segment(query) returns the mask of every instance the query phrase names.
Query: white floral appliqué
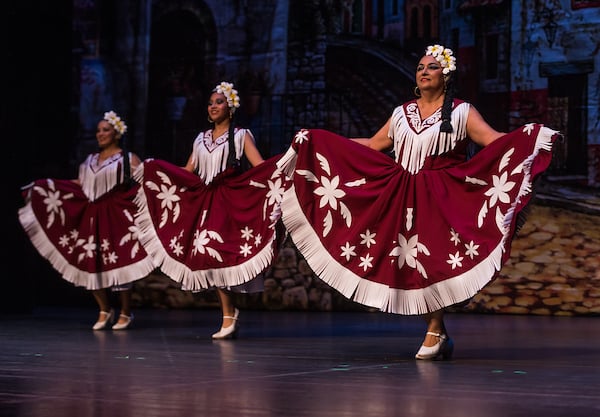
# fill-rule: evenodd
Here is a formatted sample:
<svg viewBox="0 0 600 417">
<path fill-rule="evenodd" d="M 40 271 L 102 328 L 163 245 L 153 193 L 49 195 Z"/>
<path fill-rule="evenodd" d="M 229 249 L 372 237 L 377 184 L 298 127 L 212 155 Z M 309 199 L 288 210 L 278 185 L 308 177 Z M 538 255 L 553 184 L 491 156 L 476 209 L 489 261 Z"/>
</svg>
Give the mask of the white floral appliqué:
<svg viewBox="0 0 600 417">
<path fill-rule="evenodd" d="M 510 202 L 510 197 L 508 193 L 515 187 L 516 183 L 509 180 L 509 176 L 518 173 L 522 170 L 522 165 L 517 166 L 510 174 L 506 169 L 509 164 L 511 157 L 514 152 L 514 148 L 511 148 L 504 154 L 500 160 L 498 168 L 498 173 L 492 175 L 492 179 L 493 185 L 488 188 L 483 194 L 490 199 L 484 200 L 483 204 L 479 211 L 477 221 L 478 227 L 481 228 L 490 209 L 496 207 L 496 222 L 501 230 L 503 214 L 497 202 L 500 202 L 505 204 Z M 465 182 L 483 186 L 490 186 L 487 182 L 479 178 L 466 177 Z"/>
<path fill-rule="evenodd" d="M 296 170 L 296 173 L 304 177 L 306 181 L 318 183 L 320 186 L 315 188 L 313 193 L 320 197 L 319 206 L 321 208 L 328 206 L 329 208 L 323 218 L 323 237 L 327 236 L 331 230 L 333 225 L 333 219 L 332 210 L 337 211 L 339 206 L 339 213 L 345 221 L 347 227 L 350 227 L 352 223 L 352 214 L 348 207 L 341 201 L 346 194 L 342 189 L 338 188 L 340 184 L 340 179 L 338 175 L 332 176 L 329 161 L 322 155 L 316 152 L 316 157 L 319 161 L 321 170 L 326 174 L 319 177 L 310 170 Z M 346 186 L 359 186 L 366 183 L 361 179 L 343 184 Z"/>
<path fill-rule="evenodd" d="M 294 138 L 295 142 L 301 144 L 305 141 L 308 141 L 308 137 L 309 131 L 305 129 L 301 129 L 301 130 L 297 132 Z"/>
<path fill-rule="evenodd" d="M 428 249 L 424 244 L 418 242 L 418 235 L 413 236 L 407 240 L 400 232 L 398 235 L 398 244 L 389 254 L 389 256 L 397 257 L 398 269 L 401 269 L 405 264 L 409 267 L 416 269 L 424 278 L 428 278 L 427 274 L 422 264 L 417 260 L 418 253 L 422 253 L 427 256 L 431 255 Z"/>
<path fill-rule="evenodd" d="M 163 209 L 161 216 L 161 220 L 159 224 L 159 228 L 162 228 L 167 222 L 170 215 L 172 214 L 172 222 L 175 223 L 180 214 L 180 207 L 179 202 L 181 199 L 179 195 L 177 195 L 177 187 L 172 182 L 170 178 L 162 171 L 157 171 L 156 173 L 161 179 L 161 183 L 157 184 L 151 181 L 146 181 L 145 184 L 149 189 L 157 193 L 156 198 L 161 201 L 161 209 Z"/>
<path fill-rule="evenodd" d="M 63 207 L 63 200 L 68 200 L 73 198 L 73 193 L 68 193 L 61 196 L 60 191 L 56 190 L 54 181 L 48 178 L 47 182 L 49 190 L 36 186 L 33 189 L 39 194 L 44 197 L 43 202 L 46 206 L 46 213 L 48 213 L 46 228 L 50 228 L 54 223 L 57 216 L 60 219 L 61 225 L 64 225 L 65 219 L 65 213 Z"/>
</svg>

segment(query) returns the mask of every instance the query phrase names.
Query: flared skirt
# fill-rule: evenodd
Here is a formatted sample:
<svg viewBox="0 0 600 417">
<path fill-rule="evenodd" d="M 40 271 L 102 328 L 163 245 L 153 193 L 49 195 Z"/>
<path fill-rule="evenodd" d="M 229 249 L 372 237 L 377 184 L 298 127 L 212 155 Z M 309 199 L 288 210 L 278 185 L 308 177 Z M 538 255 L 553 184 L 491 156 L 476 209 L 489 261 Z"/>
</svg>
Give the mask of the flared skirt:
<svg viewBox="0 0 600 417">
<path fill-rule="evenodd" d="M 278 164 L 293 181 L 285 192 L 282 203 L 282 220 L 295 245 L 318 276 L 349 299 L 388 312 L 402 314 L 423 314 L 467 300 L 492 280 L 509 257 L 511 243 L 518 225 L 517 219 L 531 198 L 533 183 L 550 164 L 551 151 L 557 132 L 538 124 L 529 124 L 499 138 L 467 161 L 437 169 L 423 169 L 415 174 L 409 173 L 387 155 L 325 130 L 302 130 L 297 133 L 290 148 Z"/>
</svg>

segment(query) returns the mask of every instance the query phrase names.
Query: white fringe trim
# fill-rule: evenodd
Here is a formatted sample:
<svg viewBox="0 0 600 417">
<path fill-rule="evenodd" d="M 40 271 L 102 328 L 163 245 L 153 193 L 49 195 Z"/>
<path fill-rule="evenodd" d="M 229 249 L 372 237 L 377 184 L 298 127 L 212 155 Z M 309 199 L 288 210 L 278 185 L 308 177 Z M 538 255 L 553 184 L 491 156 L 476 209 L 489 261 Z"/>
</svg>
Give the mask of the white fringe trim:
<svg viewBox="0 0 600 417">
<path fill-rule="evenodd" d="M 238 286 L 248 283 L 261 274 L 272 263 L 274 255 L 274 243 L 277 238 L 274 234 L 271 240 L 271 244 L 267 245 L 259 252 L 247 261 L 238 265 L 220 268 L 214 268 L 207 270 L 193 270 L 181 262 L 171 257 L 162 244 L 159 238 L 147 208 L 147 200 L 143 188 L 140 187 L 134 200 L 139 209 L 136 215 L 136 224 L 140 231 L 139 240 L 154 261 L 154 265 L 174 281 L 180 283 L 182 290 L 197 292 L 215 287 L 226 288 Z M 142 180 L 143 175 L 143 168 L 138 168 L 135 173 L 136 179 Z"/>
<path fill-rule="evenodd" d="M 204 137 L 206 132 L 201 132 L 194 141 L 192 152 L 192 161 L 196 174 L 203 180 L 205 184 L 209 184 L 218 175 L 227 169 L 227 162 L 229 154 L 229 144 L 228 140 L 216 146 L 212 150 L 208 151 L 204 143 Z M 247 129 L 240 129 L 236 128 L 234 134 L 234 144 L 236 155 L 236 159 L 240 160 L 244 152 L 245 136 L 247 132 L 254 141 L 253 133 Z"/>
<path fill-rule="evenodd" d="M 134 171 L 132 175 L 132 177 L 139 185 L 140 183 L 140 188 L 142 188 L 142 181 L 144 177 L 144 162 L 149 161 L 151 161 L 155 158 L 148 158 L 143 161 L 139 165 Z M 139 189 L 137 193 L 138 195 L 139 193 Z"/>
<path fill-rule="evenodd" d="M 295 187 L 291 186 L 284 194 L 282 205 L 282 219 L 294 243 L 316 275 L 333 288 L 346 297 L 361 304 L 377 308 L 384 312 L 407 315 L 419 315 L 438 310 L 466 300 L 473 296 L 492 280 L 501 267 L 510 225 L 517 205 L 523 196 L 531 193 L 531 165 L 540 150 L 550 151 L 552 147 L 552 136 L 558 132 L 544 127 L 540 129 L 532 155 L 523 163 L 525 174 L 518 195 L 504 220 L 505 228 L 503 237 L 487 258 L 468 271 L 422 289 L 412 290 L 395 289 L 383 284 L 370 281 L 355 274 L 341 265 L 325 248 L 304 214 L 298 202 L 295 192 Z"/>
<path fill-rule="evenodd" d="M 124 285 L 143 278 L 150 274 L 155 268 L 155 266 L 150 258 L 146 257 L 142 260 L 136 263 L 120 268 L 98 273 L 91 273 L 81 270 L 68 262 L 54 246 L 45 233 L 43 228 L 39 223 L 34 213 L 30 202 L 18 210 L 20 222 L 31 241 L 42 257 L 46 258 L 50 263 L 62 276 L 67 281 L 77 286 L 84 287 L 89 290 L 94 290 Z"/>
<path fill-rule="evenodd" d="M 286 191 L 282 205 L 283 221 L 290 232 L 291 238 L 316 275 L 347 298 L 364 305 L 377 308 L 384 312 L 407 315 L 425 314 L 452 305 L 470 298 L 488 283 L 500 268 L 503 249 L 502 243 L 498 245 L 490 256 L 472 269 L 460 275 L 423 289 L 413 290 L 404 290 L 391 288 L 387 285 L 367 280 L 343 267 L 325 248 L 303 213 L 295 196 L 295 190 L 293 186 Z"/>
<path fill-rule="evenodd" d="M 94 201 L 114 188 L 118 184 L 124 181 L 124 174 L 121 168 L 123 164 L 123 158 L 121 153 L 112 156 L 98 167 L 92 168 L 92 163 L 98 154 L 90 154 L 83 163 L 79 166 L 79 174 L 78 178 L 83 192 L 90 201 Z M 130 160 L 132 154 L 128 153 Z"/>
<path fill-rule="evenodd" d="M 388 135 L 394 142 L 394 151 L 396 156 L 396 160 L 401 166 L 412 174 L 417 173 L 422 167 L 427 157 L 434 155 L 439 155 L 449 151 L 454 148 L 457 142 L 463 139 L 466 135 L 466 123 L 471 104 L 464 102 L 454 108 L 451 115 L 451 120 L 453 128 L 453 132 L 449 133 L 440 132 L 441 120 L 437 122 L 432 126 L 416 134 L 411 127 L 407 116 L 404 112 L 404 107 L 400 106 L 395 109 L 393 113 Z M 397 159 L 399 155 L 402 155 L 401 161 Z"/>
<path fill-rule="evenodd" d="M 278 169 L 282 171 L 286 177 L 291 178 L 293 177 L 297 159 L 297 154 L 295 150 L 290 146 L 286 152 L 281 157 L 276 163 Z"/>
<path fill-rule="evenodd" d="M 520 185 L 519 193 L 511 205 L 503 220 L 504 234 L 504 241 L 508 236 L 508 232 L 511 224 L 514 218 L 516 207 L 521 201 L 522 197 L 531 194 L 533 187 L 531 176 L 531 169 L 533 162 L 541 150 L 549 152 L 552 150 L 553 144 L 552 137 L 559 132 L 543 126 L 539 129 L 533 151 L 527 159 L 522 163 L 524 175 L 523 180 Z"/>
</svg>

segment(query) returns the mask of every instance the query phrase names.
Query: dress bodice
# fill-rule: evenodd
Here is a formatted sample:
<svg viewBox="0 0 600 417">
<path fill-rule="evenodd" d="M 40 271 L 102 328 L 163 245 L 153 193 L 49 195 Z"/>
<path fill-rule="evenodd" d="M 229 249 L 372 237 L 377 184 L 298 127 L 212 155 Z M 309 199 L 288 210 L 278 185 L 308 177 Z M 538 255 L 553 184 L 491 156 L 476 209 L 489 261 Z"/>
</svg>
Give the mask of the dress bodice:
<svg viewBox="0 0 600 417">
<path fill-rule="evenodd" d="M 466 125 L 470 104 L 460 100 L 454 100 L 451 118 L 453 132 L 449 133 L 440 132 L 441 120 L 441 108 L 422 120 L 416 100 L 412 100 L 394 109 L 391 120 L 388 136 L 392 139 L 396 162 L 413 175 L 422 169 L 434 169 L 446 166 L 450 163 L 455 163 L 457 159 L 466 159 Z"/>
<path fill-rule="evenodd" d="M 123 182 L 123 156 L 121 151 L 100 162 L 99 153 L 94 153 L 89 155 L 84 162 L 80 165 L 78 178 L 84 193 L 92 201 L 94 201 L 112 189 L 117 185 Z M 131 159 L 131 154 L 128 155 Z"/>
<path fill-rule="evenodd" d="M 229 136 L 228 132 L 214 139 L 212 129 L 200 133 L 196 138 L 193 144 L 192 156 L 192 160 L 194 167 L 194 171 L 206 183 L 210 183 L 216 176 L 227 168 L 227 161 L 229 154 Z M 234 134 L 234 143 L 237 160 L 241 159 L 244 152 L 244 140 L 247 132 L 254 141 L 254 137 L 249 129 L 236 128 Z"/>
</svg>

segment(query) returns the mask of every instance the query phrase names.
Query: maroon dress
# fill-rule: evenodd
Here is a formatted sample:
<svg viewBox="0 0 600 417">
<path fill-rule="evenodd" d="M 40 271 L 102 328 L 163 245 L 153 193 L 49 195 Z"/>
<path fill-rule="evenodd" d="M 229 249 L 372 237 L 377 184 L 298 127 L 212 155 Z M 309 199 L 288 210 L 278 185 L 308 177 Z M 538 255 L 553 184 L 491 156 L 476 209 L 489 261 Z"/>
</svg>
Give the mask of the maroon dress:
<svg viewBox="0 0 600 417">
<path fill-rule="evenodd" d="M 393 140 L 395 160 L 387 155 L 325 130 L 302 130 L 297 133 L 290 148 L 278 165 L 292 178 L 293 184 L 284 194 L 282 205 L 282 219 L 293 241 L 317 275 L 348 298 L 383 311 L 401 314 L 423 314 L 469 299 L 493 279 L 509 257 L 510 246 L 517 224 L 517 216 L 531 199 L 533 182 L 549 165 L 556 132 L 539 124 L 528 124 L 499 138 L 467 160 L 466 122 L 470 104 L 456 100 L 452 112 L 453 133 L 439 133 L 441 111 L 421 120 L 415 100 L 393 110 L 389 135 Z"/>
<path fill-rule="evenodd" d="M 225 288 L 245 292 L 262 291 L 262 283 L 251 282 L 271 264 L 276 252 L 279 235 L 277 225 L 280 218 L 280 203 L 287 181 L 276 165 L 276 158 L 272 158 L 242 173 L 226 168 L 229 149 L 227 133 L 213 141 L 212 132 L 208 131 L 200 134 L 195 140 L 192 153 L 197 173 L 191 173 L 180 167 L 165 161 L 152 159 L 145 160 L 135 173 L 135 177 L 141 184 L 136 201 L 139 208 L 138 223 L 142 231 L 141 241 L 165 274 L 180 284 L 182 289 L 196 292 L 214 287 Z M 235 134 L 235 148 L 238 160 L 243 153 L 243 140 L 247 129 L 238 129 Z"/>
<path fill-rule="evenodd" d="M 38 179 L 24 188 L 23 193 L 26 203 L 19 211 L 19 220 L 36 249 L 67 281 L 90 290 L 122 286 L 145 277 L 156 268 L 151 259 L 138 240 L 139 230 L 135 223 L 136 206 L 134 202 L 137 186 L 130 187 L 123 184 L 123 158 L 120 152 L 100 163 L 97 154 L 91 154 L 80 166 L 78 179 L 81 185 L 70 180 L 52 179 Z"/>
</svg>

